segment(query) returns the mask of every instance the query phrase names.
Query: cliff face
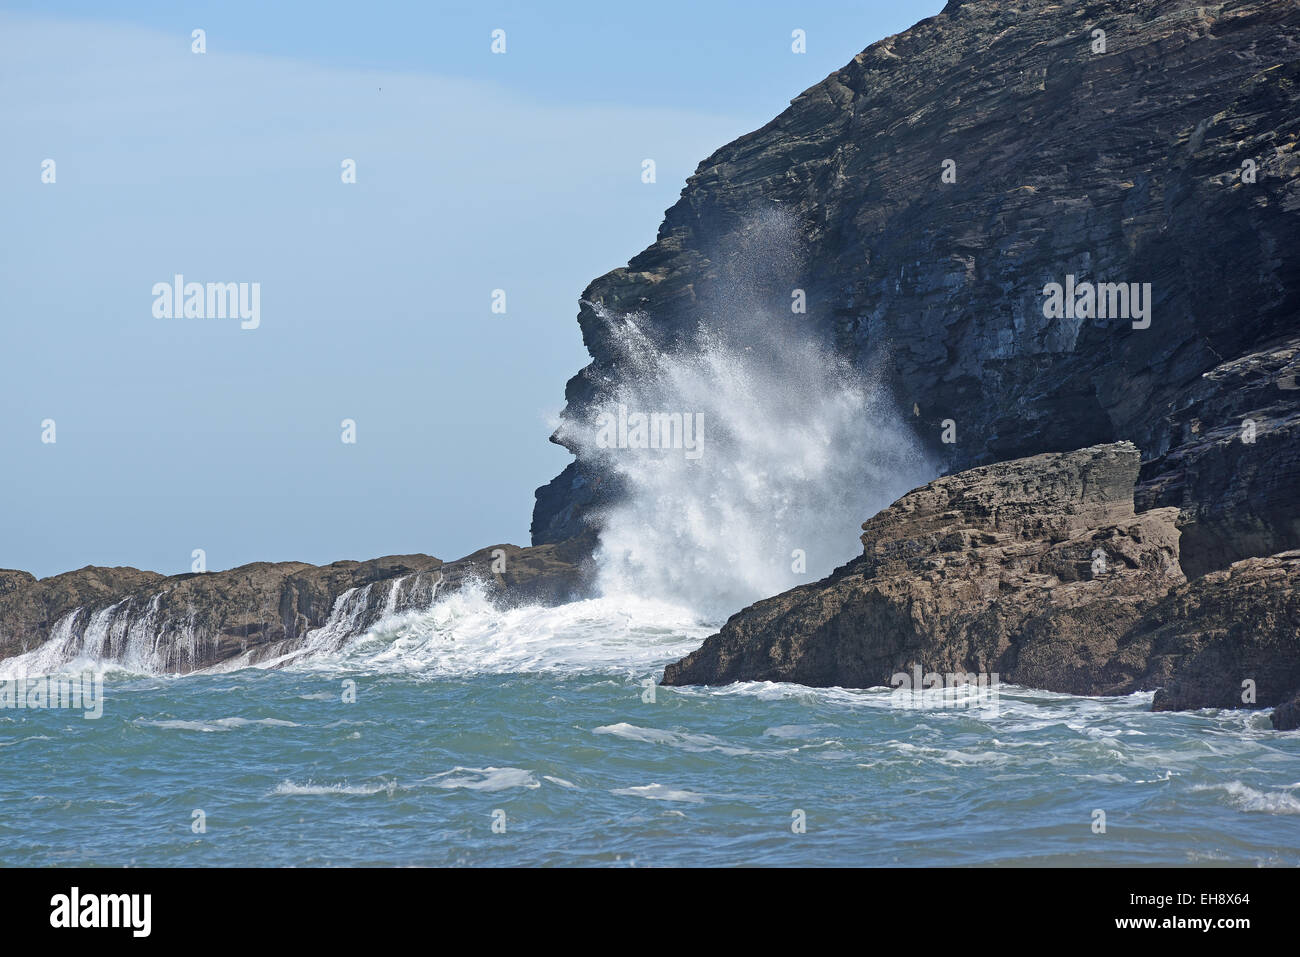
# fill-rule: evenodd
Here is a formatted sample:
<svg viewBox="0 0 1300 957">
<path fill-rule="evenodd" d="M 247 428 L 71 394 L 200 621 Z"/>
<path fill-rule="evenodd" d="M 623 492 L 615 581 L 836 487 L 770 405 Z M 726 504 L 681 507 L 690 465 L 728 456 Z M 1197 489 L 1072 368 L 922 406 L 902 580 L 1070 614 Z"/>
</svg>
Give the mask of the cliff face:
<svg viewBox="0 0 1300 957">
<path fill-rule="evenodd" d="M 597 309 L 643 313 L 664 349 L 685 348 L 697 326 L 725 326 L 739 309 L 791 318 L 792 290 L 805 290 L 808 313 L 793 317 L 805 334 L 828 340 L 860 366 L 881 362 L 918 435 L 950 472 L 1022 456 L 1131 438 L 1142 452 L 1139 507 L 1177 506 L 1183 535 L 1182 562 L 1190 575 L 1299 545 L 1300 375 L 1300 7 L 1290 0 L 1247 0 L 1207 5 L 1186 0 L 1074 3 L 951 2 L 941 14 L 873 45 L 761 129 L 726 146 L 702 163 L 666 216 L 655 244 L 584 291 L 578 319 L 593 362 L 567 383 L 567 417 L 577 423 L 619 375 L 616 342 Z M 570 538 L 616 487 L 581 457 L 538 493 L 531 533 L 536 544 Z M 1102 318 L 1044 315 L 1044 286 L 1076 282 L 1150 284 L 1149 314 Z M 945 420 L 952 420 L 957 442 L 941 442 Z M 1104 52 L 1092 33 L 1104 29 Z"/>
<path fill-rule="evenodd" d="M 918 488 L 863 524 L 864 554 L 823 580 L 762 601 L 735 615 L 697 651 L 665 669 L 664 684 L 719 684 L 744 680 L 792 681 L 815 686 L 876 687 L 919 666 L 929 673 L 1000 675 L 1001 681 L 1072 694 L 1121 694 L 1156 689 L 1155 710 L 1281 705 L 1300 690 L 1300 551 L 1244 561 L 1188 583 L 1180 568 L 1176 508 L 1134 512 L 1133 491 L 1139 468 L 1139 452 L 1128 442 L 1065 453 L 1052 453 L 970 470 Z M 1277 725 L 1294 720 L 1280 707 Z"/>
<path fill-rule="evenodd" d="M 508 544 L 486 548 L 451 563 L 425 555 L 390 556 L 363 562 L 343 561 L 320 567 L 298 562 L 256 563 L 220 572 L 166 576 L 129 568 L 87 568 L 39 580 L 25 572 L 0 570 L 0 660 L 31 652 L 40 658 L 29 668 L 34 674 L 83 657 L 117 661 L 134 668 L 163 673 L 184 673 L 218 665 L 239 666 L 263 662 L 306 649 L 334 651 L 387 615 L 430 607 L 436 595 L 448 593 L 475 579 L 483 583 L 493 597 L 505 602 L 561 602 L 584 590 L 590 574 L 585 565 L 592 543 L 580 540 L 528 549 Z"/>
</svg>

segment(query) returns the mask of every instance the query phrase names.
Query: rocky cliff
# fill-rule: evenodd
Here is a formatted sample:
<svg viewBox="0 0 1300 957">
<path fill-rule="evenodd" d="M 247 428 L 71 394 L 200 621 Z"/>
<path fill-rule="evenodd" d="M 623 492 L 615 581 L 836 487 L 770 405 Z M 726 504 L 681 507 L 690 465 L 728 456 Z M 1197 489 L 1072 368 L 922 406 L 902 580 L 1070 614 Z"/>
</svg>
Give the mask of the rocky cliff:
<svg viewBox="0 0 1300 957">
<path fill-rule="evenodd" d="M 0 660 L 32 652 L 32 672 L 49 670 L 80 657 L 118 661 L 141 670 L 162 673 L 183 673 L 219 665 L 238 666 L 268 661 L 306 648 L 333 651 L 386 616 L 431 605 L 436 595 L 449 593 L 472 580 L 482 583 L 490 596 L 501 602 L 561 602 L 586 591 L 591 543 L 580 539 L 558 545 L 524 548 L 507 544 L 486 548 L 451 563 L 425 555 L 392 556 L 362 562 L 343 561 L 320 567 L 298 562 L 256 563 L 224 571 L 167 576 L 126 568 L 87 568 L 39 580 L 25 572 L 0 570 Z"/>
<path fill-rule="evenodd" d="M 696 326 L 725 327 L 738 312 L 761 314 L 831 343 L 859 366 L 883 366 L 917 434 L 948 470 L 1130 438 L 1142 452 L 1140 508 L 1177 507 L 1183 569 L 1191 575 L 1300 545 L 1300 388 L 1300 154 L 1300 6 L 1290 0 L 1103 2 L 954 2 L 942 13 L 867 48 L 848 65 L 798 97 L 770 124 L 727 145 L 703 162 L 666 215 L 655 244 L 586 289 L 578 318 L 592 362 L 568 383 L 566 418 L 577 424 L 619 377 L 616 338 L 603 314 L 639 311 L 665 350 L 688 348 Z M 536 494 L 533 542 L 558 542 L 578 532 L 618 486 L 582 457 Z M 1082 299 L 1052 315 L 1043 289 L 1076 284 L 1124 283 L 1150 289 L 1142 317 L 1109 292 L 1107 315 Z M 791 316 L 794 289 L 805 292 L 808 312 Z"/>
<path fill-rule="evenodd" d="M 665 685 L 718 684 L 744 680 L 792 681 L 813 686 L 881 687 L 917 666 L 934 673 L 999 675 L 1001 681 L 1072 694 L 1121 694 L 1156 689 L 1155 710 L 1282 705 L 1300 690 L 1300 551 L 1241 562 L 1188 583 L 1179 565 L 1178 511 L 1170 507 L 1135 513 L 1133 495 L 1140 464 L 1136 446 L 1119 442 L 1069 453 L 1051 453 L 973 469 L 920 487 L 863 524 L 864 553 L 823 580 L 757 603 L 735 615 L 697 651 L 665 669 Z M 1280 707 L 1276 723 L 1282 728 L 1290 712 Z"/>
</svg>

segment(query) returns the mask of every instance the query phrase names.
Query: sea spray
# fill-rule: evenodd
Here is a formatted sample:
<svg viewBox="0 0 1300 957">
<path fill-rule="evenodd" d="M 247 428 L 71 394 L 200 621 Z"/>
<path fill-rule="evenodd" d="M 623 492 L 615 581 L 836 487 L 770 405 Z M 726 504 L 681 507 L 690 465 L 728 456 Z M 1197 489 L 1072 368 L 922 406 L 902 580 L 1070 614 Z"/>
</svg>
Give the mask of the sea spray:
<svg viewBox="0 0 1300 957">
<path fill-rule="evenodd" d="M 699 333 L 689 348 L 666 352 L 652 340 L 646 315 L 617 315 L 591 304 L 614 338 L 619 375 L 581 418 L 562 421 L 558 437 L 617 481 L 623 495 L 599 516 L 598 583 L 603 594 L 651 596 L 693 609 L 706 620 L 716 621 L 757 600 L 823 576 L 861 550 L 856 532 L 861 522 L 905 492 L 931 478 L 934 471 L 877 377 L 855 370 L 820 343 L 768 319 Z M 694 423 L 693 444 L 664 440 L 678 421 Z"/>
<path fill-rule="evenodd" d="M 697 625 L 692 611 L 650 598 L 628 596 L 595 598 L 553 607 L 534 605 L 511 606 L 497 602 L 486 583 L 474 581 L 441 596 L 428 610 L 410 610 L 378 623 L 339 647 L 293 656 L 285 663 L 295 670 L 352 673 L 418 674 L 427 679 L 496 674 L 595 674 L 619 672 L 629 681 L 657 676 L 666 661 L 675 660 L 697 648 L 711 629 Z"/>
</svg>

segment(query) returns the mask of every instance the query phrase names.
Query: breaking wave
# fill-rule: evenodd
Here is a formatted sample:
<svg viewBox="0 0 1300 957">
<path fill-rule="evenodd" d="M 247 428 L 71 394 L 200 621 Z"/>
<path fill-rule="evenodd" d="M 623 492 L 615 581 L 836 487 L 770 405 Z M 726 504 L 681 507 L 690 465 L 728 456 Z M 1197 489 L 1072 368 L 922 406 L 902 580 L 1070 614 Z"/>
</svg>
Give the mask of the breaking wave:
<svg viewBox="0 0 1300 957">
<path fill-rule="evenodd" d="M 619 342 L 619 381 L 580 421 L 561 424 L 560 438 L 617 480 L 621 497 L 600 515 L 599 586 L 605 595 L 651 595 L 670 600 L 716 622 L 756 600 L 820 578 L 862 550 L 857 531 L 863 521 L 934 474 L 885 388 L 820 345 L 775 323 L 723 334 L 701 332 L 693 348 L 666 354 L 652 341 L 643 316 L 613 316 L 595 307 Z M 679 416 L 684 440 L 676 442 Z"/>
</svg>

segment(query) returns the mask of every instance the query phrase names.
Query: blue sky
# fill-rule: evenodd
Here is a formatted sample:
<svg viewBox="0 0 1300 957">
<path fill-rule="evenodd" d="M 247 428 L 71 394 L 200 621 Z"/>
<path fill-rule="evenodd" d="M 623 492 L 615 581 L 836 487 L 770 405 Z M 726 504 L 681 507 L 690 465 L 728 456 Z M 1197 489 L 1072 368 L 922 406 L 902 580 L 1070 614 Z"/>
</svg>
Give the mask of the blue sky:
<svg viewBox="0 0 1300 957">
<path fill-rule="evenodd" d="M 0 3 L 0 222 L 0 565 L 47 575 L 94 563 L 187 572 L 196 547 L 214 570 L 257 560 L 329 561 L 419 551 L 450 559 L 503 540 L 526 544 L 533 490 L 565 466 L 568 454 L 546 442 L 568 378 L 587 361 L 575 319 L 580 290 L 648 245 L 687 177 L 712 150 L 774 117 L 795 96 L 873 42 L 941 9 L 942 3 L 670 3 L 621 7 L 604 3 L 133 3 L 107 13 L 99 2 Z M 195 282 L 260 282 L 261 326 L 247 330 L 225 319 L 156 319 L 151 288 L 178 273 Z M 808 53 L 790 53 L 790 32 L 806 30 Z M 494 28 L 506 30 L 507 54 L 489 52 Z M 642 159 L 657 161 L 657 183 L 641 182 Z M 506 314 L 491 313 L 492 289 L 506 290 Z M 205 29 L 207 53 L 191 53 L 192 29 Z M 340 441 L 342 419 L 356 420 L 356 444 Z M 356 160 L 357 183 L 341 183 L 340 163 Z M 43 160 L 55 160 L 55 183 L 41 182 Z M 43 420 L 54 419 L 56 442 L 41 442 Z"/>
</svg>

